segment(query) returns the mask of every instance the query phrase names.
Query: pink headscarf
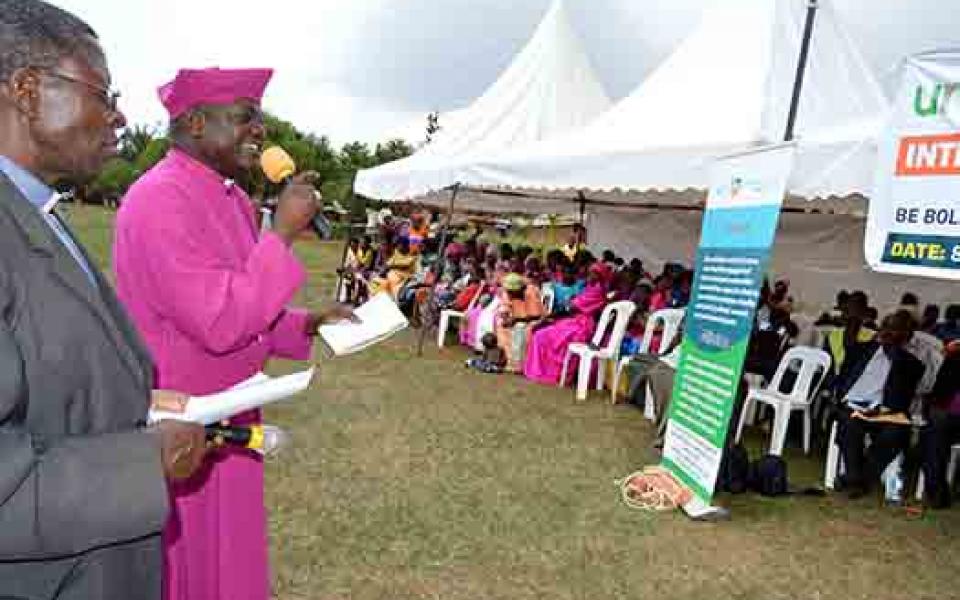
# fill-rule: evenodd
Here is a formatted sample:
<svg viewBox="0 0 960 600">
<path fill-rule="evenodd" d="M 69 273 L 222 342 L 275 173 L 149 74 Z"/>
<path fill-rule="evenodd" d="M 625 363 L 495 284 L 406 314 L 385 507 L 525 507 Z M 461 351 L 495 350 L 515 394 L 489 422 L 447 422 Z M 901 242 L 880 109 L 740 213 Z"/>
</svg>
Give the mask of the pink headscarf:
<svg viewBox="0 0 960 600">
<path fill-rule="evenodd" d="M 603 286 L 609 286 L 613 278 L 613 270 L 608 264 L 601 262 L 596 262 L 589 269 L 589 273 L 594 274 Z"/>
</svg>

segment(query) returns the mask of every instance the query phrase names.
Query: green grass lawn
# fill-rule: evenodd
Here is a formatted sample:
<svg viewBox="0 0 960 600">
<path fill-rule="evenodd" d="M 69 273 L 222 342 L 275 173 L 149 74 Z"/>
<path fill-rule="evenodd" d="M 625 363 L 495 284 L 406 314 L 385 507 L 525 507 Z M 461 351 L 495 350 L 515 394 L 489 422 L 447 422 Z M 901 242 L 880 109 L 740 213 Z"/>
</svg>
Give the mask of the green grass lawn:
<svg viewBox="0 0 960 600">
<path fill-rule="evenodd" d="M 576 405 L 571 391 L 533 385 L 517 377 L 485 375 L 465 371 L 461 348 L 439 351 L 428 341 L 424 358 L 416 358 L 414 333 L 408 332 L 360 355 L 319 363 L 319 375 L 307 396 L 268 410 L 267 419 L 291 430 L 295 448 L 267 464 L 267 490 L 276 596 L 281 600 L 384 599 L 609 599 L 904 600 L 960 598 L 960 509 L 909 520 L 903 510 L 882 508 L 879 497 L 852 503 L 840 496 L 767 499 L 752 495 L 718 498 L 733 511 L 732 521 L 713 524 L 693 523 L 680 514 L 652 515 L 622 506 L 613 481 L 654 460 L 649 450 L 653 429 L 634 408 L 610 405 L 608 393 Z M 297 249 L 311 272 L 311 285 L 299 301 L 317 306 L 331 295 L 340 246 L 304 241 Z M 111 212 L 75 207 L 70 217 L 87 246 L 108 266 Z M 795 450 L 786 453 L 794 484 L 817 485 L 823 459 L 807 458 Z M 277 362 L 270 370 L 289 371 L 298 365 Z"/>
</svg>

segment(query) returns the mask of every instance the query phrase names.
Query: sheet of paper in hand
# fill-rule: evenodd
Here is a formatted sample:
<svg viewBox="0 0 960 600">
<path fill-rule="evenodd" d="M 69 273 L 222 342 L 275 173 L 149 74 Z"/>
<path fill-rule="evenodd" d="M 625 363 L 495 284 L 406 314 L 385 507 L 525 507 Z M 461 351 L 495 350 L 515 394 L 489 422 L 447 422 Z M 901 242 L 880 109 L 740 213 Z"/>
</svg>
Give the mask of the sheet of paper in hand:
<svg viewBox="0 0 960 600">
<path fill-rule="evenodd" d="M 150 410 L 147 422 L 154 423 L 166 419 L 192 422 L 207 425 L 217 423 L 243 412 L 261 407 L 290 397 L 307 389 L 314 374 L 314 367 L 304 371 L 280 377 L 272 378 L 262 373 L 258 373 L 252 377 L 224 391 L 205 396 L 191 397 L 184 412 L 178 413 Z"/>
<path fill-rule="evenodd" d="M 379 293 L 353 312 L 359 322 L 345 321 L 334 324 L 319 326 L 318 331 L 320 339 L 328 356 L 341 356 L 361 351 L 390 337 L 408 326 L 408 321 L 388 293 Z"/>
</svg>

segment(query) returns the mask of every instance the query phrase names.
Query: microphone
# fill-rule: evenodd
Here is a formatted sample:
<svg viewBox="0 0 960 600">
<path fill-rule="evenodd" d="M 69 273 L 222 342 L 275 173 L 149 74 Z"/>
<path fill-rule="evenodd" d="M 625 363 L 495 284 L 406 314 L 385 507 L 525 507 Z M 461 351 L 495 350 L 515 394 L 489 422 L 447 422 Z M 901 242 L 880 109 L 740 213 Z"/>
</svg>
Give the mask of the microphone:
<svg viewBox="0 0 960 600">
<path fill-rule="evenodd" d="M 279 427 L 270 425 L 251 425 L 247 426 L 219 425 L 215 424 L 205 426 L 206 440 L 217 447 L 228 446 L 250 449 L 262 455 L 272 456 L 290 444 L 290 437 L 288 433 Z"/>
<path fill-rule="evenodd" d="M 280 146 L 273 146 L 266 149 L 261 153 L 260 162 L 261 168 L 267 179 L 275 184 L 286 186 L 290 183 L 296 171 L 296 164 L 292 157 Z M 333 239 L 333 229 L 330 222 L 322 215 L 322 206 L 313 219 L 311 224 L 314 231 L 321 240 Z"/>
</svg>

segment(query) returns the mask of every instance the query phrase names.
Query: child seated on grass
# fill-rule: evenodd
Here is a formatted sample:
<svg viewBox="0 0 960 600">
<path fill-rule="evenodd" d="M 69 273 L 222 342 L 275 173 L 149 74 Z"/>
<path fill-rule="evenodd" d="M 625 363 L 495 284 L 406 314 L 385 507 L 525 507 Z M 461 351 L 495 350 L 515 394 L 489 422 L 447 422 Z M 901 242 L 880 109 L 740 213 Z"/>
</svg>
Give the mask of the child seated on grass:
<svg viewBox="0 0 960 600">
<path fill-rule="evenodd" d="M 484 349 L 481 356 L 466 360 L 466 366 L 484 373 L 502 373 L 506 365 L 507 361 L 506 353 L 497 344 L 497 338 L 495 334 L 491 333 L 487 333 L 480 339 Z"/>
</svg>

